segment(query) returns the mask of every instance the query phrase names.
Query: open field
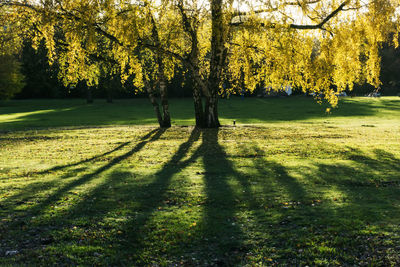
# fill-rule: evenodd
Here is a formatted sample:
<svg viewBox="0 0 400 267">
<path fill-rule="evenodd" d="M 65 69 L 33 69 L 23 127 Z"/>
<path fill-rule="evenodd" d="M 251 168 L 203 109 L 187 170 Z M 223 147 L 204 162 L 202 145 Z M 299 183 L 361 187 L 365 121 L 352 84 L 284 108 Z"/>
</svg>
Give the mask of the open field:
<svg viewBox="0 0 400 267">
<path fill-rule="evenodd" d="M 192 102 L 184 99 L 172 99 L 171 110 L 175 126 L 166 130 L 157 129 L 150 104 L 145 99 L 117 101 L 113 104 L 97 103 L 85 106 L 81 100 L 51 101 L 10 101 L 0 106 L 0 265 L 168 265 L 200 266 L 215 265 L 259 266 L 284 265 L 358 265 L 399 266 L 400 259 L 400 97 L 345 99 L 332 114 L 324 113 L 325 107 L 317 105 L 309 98 L 296 97 L 285 99 L 244 99 L 221 100 L 220 110 L 221 122 L 227 126 L 217 129 L 193 129 Z M 232 119 L 237 121 L 238 127 L 232 127 Z"/>
<path fill-rule="evenodd" d="M 317 104 L 312 98 L 298 97 L 266 99 L 254 98 L 248 98 L 241 100 L 238 96 L 229 100 L 221 99 L 219 109 L 221 124 L 231 125 L 234 119 L 240 124 L 278 123 L 283 124 L 290 122 L 300 122 L 315 123 L 328 122 L 346 124 L 350 123 L 363 124 L 365 119 L 371 123 L 378 124 L 394 120 L 398 122 L 400 97 L 370 98 L 347 98 L 340 102 L 338 109 L 333 109 L 330 115 L 324 113 L 327 106 Z M 0 131 L 74 126 L 137 125 L 158 125 L 151 105 L 147 99 L 115 100 L 115 104 L 108 104 L 103 100 L 96 100 L 94 104 L 87 105 L 84 100 L 76 99 L 72 100 L 27 100 L 11 101 L 0 103 Z M 194 125 L 194 118 L 193 105 L 190 99 L 170 99 L 170 107 L 173 125 Z"/>
</svg>

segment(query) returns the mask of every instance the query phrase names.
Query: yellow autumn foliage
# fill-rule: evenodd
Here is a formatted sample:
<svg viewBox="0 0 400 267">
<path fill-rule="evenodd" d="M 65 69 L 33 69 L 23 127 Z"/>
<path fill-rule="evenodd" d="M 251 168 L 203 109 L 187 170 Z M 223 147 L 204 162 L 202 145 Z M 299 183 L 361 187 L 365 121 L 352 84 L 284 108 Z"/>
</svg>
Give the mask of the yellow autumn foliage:
<svg viewBox="0 0 400 267">
<path fill-rule="evenodd" d="M 260 86 L 276 91 L 287 85 L 317 95 L 323 94 L 334 107 L 337 103 L 337 94 L 347 89 L 351 90 L 356 83 L 367 82 L 379 88 L 380 59 L 379 49 L 383 42 L 398 43 L 399 19 L 398 20 L 399 0 L 315 0 L 281 1 L 275 0 L 253 1 L 219 1 L 223 11 L 221 35 L 226 53 L 226 59 L 221 66 L 220 93 L 235 93 L 245 89 L 251 91 Z M 140 90 L 145 84 L 145 80 L 157 80 L 157 52 L 162 54 L 166 79 L 172 79 L 177 65 L 190 69 L 192 62 L 187 60 L 193 44 L 193 38 L 184 27 L 184 21 L 180 7 L 190 17 L 189 24 L 195 30 L 198 52 L 195 63 L 202 78 L 206 80 L 210 73 L 210 54 L 213 41 L 211 31 L 213 17 L 210 6 L 216 1 L 178 0 L 174 1 L 158 0 L 127 1 L 111 0 L 54 0 L 36 1 L 0 0 L 0 14 L 1 18 L 0 41 L 2 51 L 19 48 L 21 39 L 17 33 L 31 34 L 35 44 L 44 38 L 51 60 L 58 60 L 61 70 L 61 77 L 66 84 L 75 84 L 81 79 L 96 85 L 102 66 L 101 61 L 111 62 L 115 72 L 121 73 L 123 82 L 132 75 L 134 86 Z M 158 39 L 153 37 L 156 28 Z"/>
</svg>

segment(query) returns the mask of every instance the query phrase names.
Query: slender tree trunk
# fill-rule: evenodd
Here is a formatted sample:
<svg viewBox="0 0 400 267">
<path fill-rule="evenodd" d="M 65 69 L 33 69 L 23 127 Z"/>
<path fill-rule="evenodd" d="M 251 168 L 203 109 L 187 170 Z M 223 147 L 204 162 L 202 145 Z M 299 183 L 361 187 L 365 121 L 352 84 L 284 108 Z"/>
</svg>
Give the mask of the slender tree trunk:
<svg viewBox="0 0 400 267">
<path fill-rule="evenodd" d="M 224 27 L 223 15 L 222 8 L 222 0 L 212 0 L 211 3 L 212 20 L 211 47 L 210 74 L 209 73 L 208 85 L 210 94 L 206 99 L 206 107 L 205 111 L 206 117 L 206 126 L 210 128 L 215 128 L 220 126 L 218 115 L 218 94 L 219 88 L 221 81 L 222 72 L 224 61 L 225 55 L 224 46 L 226 38 L 226 33 Z"/>
<path fill-rule="evenodd" d="M 158 121 L 160 127 L 162 128 L 163 126 L 163 118 L 160 111 L 160 108 L 155 95 L 155 91 L 153 87 L 150 86 L 149 82 L 145 81 L 145 86 L 148 93 L 149 98 L 152 105 Z"/>
<path fill-rule="evenodd" d="M 166 81 L 164 69 L 164 64 L 162 59 L 162 55 L 161 53 L 157 53 L 158 69 L 158 75 L 159 79 L 158 80 L 160 93 L 163 116 L 163 122 L 161 127 L 166 128 L 172 127 L 171 126 L 171 120 L 169 111 L 168 94 L 166 85 Z"/>
<path fill-rule="evenodd" d="M 171 120 L 169 110 L 168 96 L 166 84 L 165 70 L 164 69 L 163 55 L 161 51 L 156 51 L 156 57 L 158 68 L 158 84 L 160 92 L 161 101 L 162 109 L 162 122 L 159 126 L 163 128 L 167 128 L 171 127 Z M 153 26 L 152 29 L 152 36 L 154 40 L 156 47 L 161 47 L 160 37 L 159 36 L 157 26 L 155 21 L 153 15 L 151 15 L 151 22 Z"/>
<path fill-rule="evenodd" d="M 160 82 L 160 90 L 161 102 L 163 114 L 163 123 L 162 127 L 167 128 L 171 127 L 171 120 L 169 110 L 168 96 L 166 86 L 166 84 L 164 80 L 163 80 L 161 81 Z"/>
<path fill-rule="evenodd" d="M 198 61 L 199 63 L 198 56 L 198 48 L 196 44 L 192 50 L 192 57 L 191 61 L 193 62 L 192 74 L 194 79 L 193 96 L 194 103 L 194 107 L 196 123 L 196 127 L 203 128 L 207 127 L 206 126 L 206 120 L 205 113 L 203 108 L 202 93 L 208 93 L 208 89 L 201 77 L 199 68 L 198 67 Z M 193 40 L 197 43 L 197 38 Z"/>
<path fill-rule="evenodd" d="M 191 41 L 191 50 L 188 59 L 189 64 L 188 65 L 191 72 L 192 77 L 194 81 L 193 94 L 194 106 L 196 123 L 196 127 L 203 128 L 207 127 L 205 112 L 203 108 L 202 93 L 207 97 L 209 96 L 209 91 L 207 85 L 207 81 L 205 81 L 200 73 L 199 64 L 199 55 L 200 55 L 198 39 L 197 35 L 199 23 L 198 17 L 194 16 L 188 16 L 182 0 L 178 1 L 178 7 L 180 10 L 183 22 L 183 26 L 186 32 L 190 35 Z"/>
</svg>

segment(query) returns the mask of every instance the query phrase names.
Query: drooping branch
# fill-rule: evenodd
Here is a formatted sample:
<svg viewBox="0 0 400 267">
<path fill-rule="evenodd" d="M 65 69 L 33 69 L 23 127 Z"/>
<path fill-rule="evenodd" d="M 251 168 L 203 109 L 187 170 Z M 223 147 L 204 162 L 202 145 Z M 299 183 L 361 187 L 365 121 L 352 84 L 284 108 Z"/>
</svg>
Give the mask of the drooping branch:
<svg viewBox="0 0 400 267">
<path fill-rule="evenodd" d="M 301 6 L 304 5 L 308 5 L 315 4 L 322 1 L 323 0 L 310 0 L 312 1 L 308 1 L 300 2 L 299 1 L 293 2 L 286 2 L 279 4 L 279 6 L 268 8 L 255 10 L 253 11 L 239 11 L 239 10 L 232 13 L 233 18 L 234 17 L 239 16 L 246 16 L 252 14 L 259 14 L 277 11 L 280 8 L 278 7 L 289 6 L 293 6 L 297 5 Z"/>
<path fill-rule="evenodd" d="M 289 24 L 289 28 L 293 29 L 304 30 L 320 29 L 324 29 L 324 25 L 344 9 L 344 8 L 349 2 L 349 0 L 347 0 L 340 5 L 327 16 L 319 23 L 317 24 L 308 25 L 296 24 Z M 240 21 L 238 22 L 233 22 L 229 25 L 234 26 L 240 26 L 244 25 L 244 21 Z M 266 26 L 271 28 L 275 28 L 277 24 L 272 23 L 267 25 L 261 22 L 261 26 L 265 27 Z"/>
<path fill-rule="evenodd" d="M 290 24 L 290 28 L 295 29 L 322 29 L 325 24 L 334 17 L 341 11 L 342 11 L 344 7 L 348 4 L 349 1 L 344 1 L 339 7 L 333 11 L 324 19 L 319 23 L 318 24 L 310 25 L 306 25 Z"/>
<path fill-rule="evenodd" d="M 10 1 L 6 1 L 2 0 L 1 2 L 0 0 L 0 8 L 4 6 L 16 7 L 20 7 L 25 8 L 32 10 L 36 12 L 39 12 L 39 8 L 36 7 L 36 6 L 26 3 L 16 2 Z"/>
<path fill-rule="evenodd" d="M 155 52 L 160 52 L 165 55 L 173 57 L 177 59 L 182 62 L 186 62 L 186 59 L 182 56 L 178 54 L 168 50 L 164 49 L 159 46 L 147 43 L 139 38 L 136 44 L 138 47 L 145 48 L 149 49 Z M 93 27 L 96 32 L 110 40 L 111 42 L 123 47 L 130 48 L 134 48 L 134 45 L 127 44 L 122 41 L 114 35 L 101 27 L 101 25 L 96 22 L 92 24 L 87 26 Z M 39 13 L 46 12 L 42 8 L 30 4 L 18 2 L 10 1 L 6 1 L 2 0 L 4 1 L 0 1 L 0 7 L 4 6 L 8 6 L 23 7 Z M 82 18 L 72 13 L 67 11 L 61 7 L 62 8 L 61 12 L 53 12 L 53 15 L 60 19 L 67 18 L 77 21 L 81 21 Z"/>
</svg>

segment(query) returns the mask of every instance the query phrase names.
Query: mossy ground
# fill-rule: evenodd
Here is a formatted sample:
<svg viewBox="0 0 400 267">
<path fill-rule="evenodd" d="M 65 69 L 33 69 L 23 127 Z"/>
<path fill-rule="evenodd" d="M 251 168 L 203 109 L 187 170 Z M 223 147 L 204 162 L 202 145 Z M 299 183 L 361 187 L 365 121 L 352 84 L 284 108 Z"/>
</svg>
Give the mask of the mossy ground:
<svg viewBox="0 0 400 267">
<path fill-rule="evenodd" d="M 254 99 L 221 101 L 221 122 L 230 125 L 221 128 L 200 130 L 183 124 L 192 124 L 190 100 L 173 100 L 181 109 L 172 110 L 176 126 L 166 130 L 157 129 L 149 114 L 123 101 L 99 110 L 96 117 L 92 106 L 79 106 L 80 113 L 44 112 L 53 109 L 54 101 L 10 101 L 7 107 L 1 107 L 0 126 L 3 131 L 0 136 L 0 265 L 63 265 L 257 265 L 400 265 L 400 98 L 377 99 L 361 98 L 344 100 L 339 109 L 328 115 L 310 99 Z M 76 105 L 74 101 L 64 101 L 64 108 Z M 135 111 L 137 120 L 131 120 L 130 108 Z M 230 126 L 234 118 L 239 126 Z M 19 251 L 14 255 L 5 255 L 11 251 Z"/>
</svg>

